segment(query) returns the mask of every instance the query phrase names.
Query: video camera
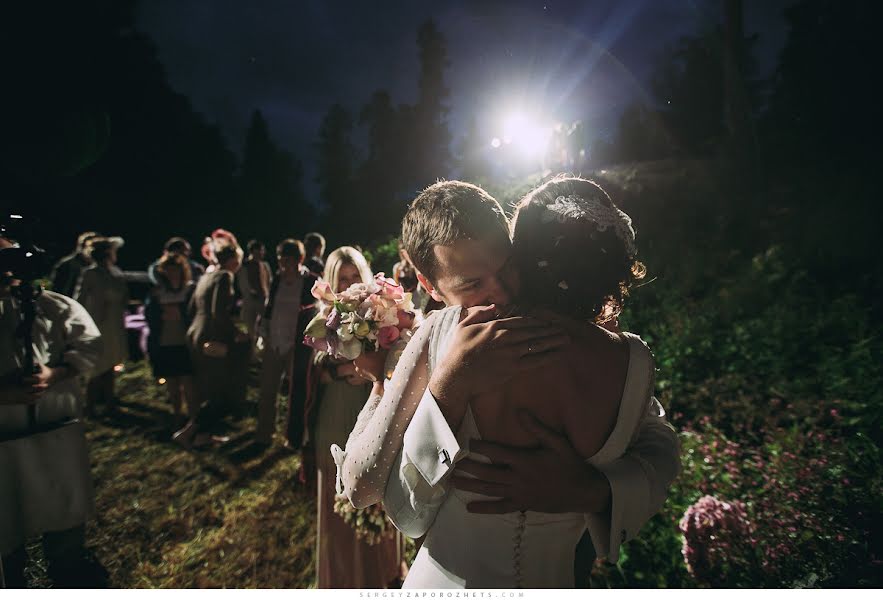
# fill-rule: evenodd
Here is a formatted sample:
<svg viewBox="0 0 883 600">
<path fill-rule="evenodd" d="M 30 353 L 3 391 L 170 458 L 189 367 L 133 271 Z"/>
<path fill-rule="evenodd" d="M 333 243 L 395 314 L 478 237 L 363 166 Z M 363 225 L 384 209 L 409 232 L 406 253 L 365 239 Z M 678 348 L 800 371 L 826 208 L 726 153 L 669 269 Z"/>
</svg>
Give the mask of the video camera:
<svg viewBox="0 0 883 600">
<path fill-rule="evenodd" d="M 4 238 L 8 243 L 0 247 L 0 282 L 4 287 L 18 280 L 20 283 L 12 288 L 12 294 L 21 303 L 21 318 L 15 332 L 16 337 L 21 343 L 24 349 L 24 368 L 22 376 L 40 371 L 34 358 L 32 330 L 36 315 L 36 300 L 43 292 L 42 286 L 32 283 L 46 272 L 47 261 L 45 252 L 33 243 L 32 226 L 20 214 L 10 214 L 0 224 L 0 238 Z M 36 426 L 36 406 L 32 404 L 28 406 L 28 424 L 33 430 Z"/>
<path fill-rule="evenodd" d="M 0 237 L 6 238 L 14 246 L 0 248 L 0 275 L 5 279 L 11 275 L 11 278 L 29 282 L 43 276 L 48 272 L 49 268 L 46 252 L 34 243 L 33 232 L 33 224 L 19 214 L 4 215 L 0 223 Z"/>
</svg>

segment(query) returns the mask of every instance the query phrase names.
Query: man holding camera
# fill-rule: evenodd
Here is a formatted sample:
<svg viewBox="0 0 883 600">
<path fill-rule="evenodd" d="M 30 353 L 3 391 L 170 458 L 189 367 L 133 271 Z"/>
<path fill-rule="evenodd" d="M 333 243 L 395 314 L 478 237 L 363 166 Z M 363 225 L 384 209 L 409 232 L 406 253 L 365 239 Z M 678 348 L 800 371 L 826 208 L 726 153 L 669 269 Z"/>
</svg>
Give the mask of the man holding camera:
<svg viewBox="0 0 883 600">
<path fill-rule="evenodd" d="M 49 575 L 56 587 L 97 587 L 103 583 L 103 568 L 85 557 L 85 522 L 94 510 L 94 495 L 84 428 L 76 418 L 82 410 L 82 386 L 76 377 L 88 374 L 101 350 L 100 333 L 87 311 L 73 299 L 54 292 L 37 290 L 33 295 L 17 276 L 28 281 L 32 274 L 27 265 L 39 252 L 24 252 L 5 237 L 0 237 L 0 557 L 0 587 L 25 587 L 24 571 L 26 560 L 25 542 L 33 536 L 41 536 Z M 30 306 L 34 309 L 29 337 L 24 326 Z M 28 336 L 32 350 L 33 361 L 26 350 Z"/>
</svg>

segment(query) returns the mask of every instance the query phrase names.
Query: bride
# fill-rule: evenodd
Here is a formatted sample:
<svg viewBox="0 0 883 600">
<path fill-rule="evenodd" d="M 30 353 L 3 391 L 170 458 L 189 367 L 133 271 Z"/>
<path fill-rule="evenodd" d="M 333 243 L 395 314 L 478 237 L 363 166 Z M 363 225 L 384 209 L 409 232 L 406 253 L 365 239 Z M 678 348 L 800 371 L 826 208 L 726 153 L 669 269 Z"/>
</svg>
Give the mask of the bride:
<svg viewBox="0 0 883 600">
<path fill-rule="evenodd" d="M 468 450 L 468 439 L 479 439 L 524 448 L 538 445 L 520 415 L 526 411 L 547 427 L 563 434 L 587 463 L 598 467 L 622 456 L 633 439 L 652 395 L 654 362 L 647 346 L 634 334 L 611 332 L 603 326 L 619 313 L 630 282 L 643 276 L 644 268 L 637 260 L 631 221 L 594 182 L 572 177 L 552 180 L 532 192 L 519 203 L 514 221 L 512 246 L 518 307 L 509 307 L 506 312 L 538 318 L 566 331 L 569 339 L 554 362 L 545 361 L 545 367 L 517 373 L 490 391 L 470 396 L 456 437 L 467 450 L 452 458 L 455 463 L 465 458 L 474 464 L 469 470 L 493 481 L 495 467 L 486 457 Z M 467 512 L 467 503 L 495 498 L 451 487 L 448 477 L 430 486 L 411 465 L 402 464 L 402 474 L 412 488 L 411 501 L 436 514 L 403 588 L 545 587 L 573 587 L 575 548 L 587 526 L 595 538 L 590 521 L 584 513 L 547 513 L 520 511 L 494 516 Z M 417 403 L 423 394 L 433 369 L 450 348 L 456 328 L 504 316 L 483 306 L 465 310 L 455 305 L 438 312 L 425 322 L 406 348 L 382 402 L 368 403 L 348 441 L 346 453 L 333 446 L 342 486 L 354 504 L 366 497 L 374 499 L 385 484 Z M 471 477 L 464 469 L 453 468 L 456 477 Z M 375 490 L 366 495 L 355 488 Z"/>
</svg>

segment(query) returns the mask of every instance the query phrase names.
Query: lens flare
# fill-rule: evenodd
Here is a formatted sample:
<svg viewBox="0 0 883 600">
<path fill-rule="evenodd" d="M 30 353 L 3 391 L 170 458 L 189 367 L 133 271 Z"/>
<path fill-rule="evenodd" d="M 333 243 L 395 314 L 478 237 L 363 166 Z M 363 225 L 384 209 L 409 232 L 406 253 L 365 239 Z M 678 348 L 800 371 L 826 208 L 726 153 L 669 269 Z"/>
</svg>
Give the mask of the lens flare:
<svg viewBox="0 0 883 600">
<path fill-rule="evenodd" d="M 511 143 L 513 147 L 526 158 L 542 159 L 546 154 L 553 131 L 553 124 L 544 125 L 544 120 L 523 111 L 511 111 L 505 115 L 502 121 L 503 140 L 507 143 Z"/>
</svg>

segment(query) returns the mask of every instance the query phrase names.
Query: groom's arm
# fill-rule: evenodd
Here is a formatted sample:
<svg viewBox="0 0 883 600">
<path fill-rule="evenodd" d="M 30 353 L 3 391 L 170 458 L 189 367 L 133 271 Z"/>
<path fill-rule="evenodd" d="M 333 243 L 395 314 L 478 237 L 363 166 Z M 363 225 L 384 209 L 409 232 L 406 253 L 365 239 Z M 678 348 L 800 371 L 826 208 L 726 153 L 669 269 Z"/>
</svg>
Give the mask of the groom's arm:
<svg viewBox="0 0 883 600">
<path fill-rule="evenodd" d="M 457 489 L 504 498 L 499 501 L 474 501 L 467 506 L 470 512 L 489 514 L 511 513 L 520 510 L 555 513 L 584 513 L 597 555 L 613 562 L 617 561 L 620 544 L 636 536 L 639 530 L 664 505 L 668 489 L 680 469 L 678 436 L 664 418 L 664 412 L 654 397 L 643 417 L 635 437 L 622 457 L 599 467 L 587 463 L 572 446 L 566 437 L 545 427 L 534 418 L 524 415 L 524 427 L 535 435 L 542 445 L 536 449 L 513 448 L 481 440 L 471 442 L 473 449 L 491 460 L 493 464 L 484 465 L 465 458 L 457 467 L 474 478 L 454 476 L 452 482 Z"/>
</svg>

